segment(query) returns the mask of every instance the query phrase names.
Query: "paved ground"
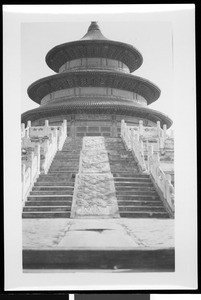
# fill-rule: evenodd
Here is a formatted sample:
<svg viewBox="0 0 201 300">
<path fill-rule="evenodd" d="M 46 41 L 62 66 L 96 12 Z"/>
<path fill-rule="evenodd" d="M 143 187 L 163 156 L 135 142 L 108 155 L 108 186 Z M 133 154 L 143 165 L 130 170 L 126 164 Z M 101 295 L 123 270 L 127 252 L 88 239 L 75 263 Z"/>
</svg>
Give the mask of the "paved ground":
<svg viewBox="0 0 201 300">
<path fill-rule="evenodd" d="M 174 247 L 174 219 L 126 219 L 122 218 L 120 219 L 38 219 L 23 219 L 23 249 L 75 249 L 85 249 L 89 248 L 102 249 L 120 248 L 124 249 L 139 248 L 165 248 Z"/>
</svg>

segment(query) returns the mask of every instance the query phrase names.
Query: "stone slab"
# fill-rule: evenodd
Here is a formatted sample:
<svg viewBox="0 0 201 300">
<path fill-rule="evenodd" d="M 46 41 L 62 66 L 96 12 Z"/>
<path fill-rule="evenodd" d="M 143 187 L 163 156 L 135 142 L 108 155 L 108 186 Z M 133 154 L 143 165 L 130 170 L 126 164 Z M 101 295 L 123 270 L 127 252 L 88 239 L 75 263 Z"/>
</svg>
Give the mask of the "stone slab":
<svg viewBox="0 0 201 300">
<path fill-rule="evenodd" d="M 97 242 L 103 248 L 108 249 L 112 247 L 112 241 L 108 245 L 108 239 L 113 238 L 113 245 L 115 248 L 130 249 L 149 249 L 153 248 L 158 249 L 174 248 L 174 219 L 168 219 L 163 220 L 155 219 L 128 219 L 124 218 L 116 219 L 90 219 L 62 219 L 22 219 L 23 231 L 23 249 L 61 249 L 64 247 L 67 249 L 72 249 L 68 241 L 74 241 L 74 247 L 90 249 L 97 247 Z M 76 240 L 82 237 L 82 235 L 86 237 L 78 241 L 76 247 Z M 89 239 L 86 242 L 85 239 Z"/>
</svg>

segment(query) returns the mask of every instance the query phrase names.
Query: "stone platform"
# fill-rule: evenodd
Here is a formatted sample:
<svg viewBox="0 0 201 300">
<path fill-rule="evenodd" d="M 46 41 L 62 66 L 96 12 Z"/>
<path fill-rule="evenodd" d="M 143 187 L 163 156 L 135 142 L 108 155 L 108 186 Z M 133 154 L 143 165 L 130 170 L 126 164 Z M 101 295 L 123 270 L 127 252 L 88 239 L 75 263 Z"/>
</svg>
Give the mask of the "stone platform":
<svg viewBox="0 0 201 300">
<path fill-rule="evenodd" d="M 170 219 L 163 220 L 157 219 L 126 219 L 123 218 L 119 219 L 56 219 L 23 219 L 23 259 L 24 269 L 108 269 L 125 269 L 147 271 L 174 271 L 174 220 Z"/>
</svg>

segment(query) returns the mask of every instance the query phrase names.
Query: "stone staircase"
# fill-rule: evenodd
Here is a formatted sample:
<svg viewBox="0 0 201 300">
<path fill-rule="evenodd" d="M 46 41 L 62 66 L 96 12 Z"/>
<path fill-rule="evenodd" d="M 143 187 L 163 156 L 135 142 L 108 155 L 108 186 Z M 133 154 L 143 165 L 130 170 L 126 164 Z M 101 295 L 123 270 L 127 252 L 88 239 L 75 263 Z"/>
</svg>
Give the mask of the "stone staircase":
<svg viewBox="0 0 201 300">
<path fill-rule="evenodd" d="M 75 175 L 78 171 L 79 167 L 79 161 L 80 151 L 82 147 L 82 139 L 78 138 L 73 140 L 74 139 L 67 138 L 61 151 L 57 152 L 47 174 L 46 175 L 42 174 L 39 177 L 37 181 L 32 189 L 23 209 L 22 218 L 69 218 L 71 209 L 74 186 L 75 179 Z"/>
<path fill-rule="evenodd" d="M 78 173 L 80 152 L 82 148 L 82 138 L 71 139 L 67 138 L 61 151 L 57 152 L 47 174 L 41 174 L 31 191 L 25 204 L 22 214 L 23 218 L 68 218 L 70 217 L 73 194 L 74 190 L 75 176 Z M 131 152 L 127 151 L 121 138 L 105 138 L 106 149 L 108 154 L 111 172 L 113 174 L 120 216 L 126 218 L 169 218 L 169 215 L 164 206 L 149 176 L 145 174 L 141 174 L 135 161 L 132 156 Z"/>
<path fill-rule="evenodd" d="M 111 171 L 113 173 L 118 204 L 119 207 L 120 217 L 131 218 L 169 218 L 169 215 L 164 206 L 149 176 L 145 174 L 141 174 L 138 169 L 137 165 L 132 156 L 131 152 L 127 151 L 123 143 L 121 138 L 106 138 L 106 148 L 108 152 L 109 159 Z"/>
</svg>

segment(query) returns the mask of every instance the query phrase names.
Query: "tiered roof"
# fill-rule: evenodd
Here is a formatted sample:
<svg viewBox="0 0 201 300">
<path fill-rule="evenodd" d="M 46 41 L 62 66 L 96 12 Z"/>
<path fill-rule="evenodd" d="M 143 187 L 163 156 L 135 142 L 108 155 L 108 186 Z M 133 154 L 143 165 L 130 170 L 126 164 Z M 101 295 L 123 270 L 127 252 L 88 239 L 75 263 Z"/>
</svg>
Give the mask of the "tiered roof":
<svg viewBox="0 0 201 300">
<path fill-rule="evenodd" d="M 40 79 L 32 84 L 28 89 L 28 96 L 39 105 L 44 97 L 49 94 L 56 91 L 77 87 L 108 87 L 133 92 L 140 95 L 145 98 L 148 105 L 158 99 L 160 95 L 160 89 L 155 85 L 146 79 L 118 70 L 107 70 L 95 68 L 91 68 L 83 69 L 78 68 L 74 69 L 69 69 L 62 73 L 57 74 Z M 137 49 L 128 44 L 110 40 L 103 36 L 96 22 L 92 22 L 86 34 L 80 40 L 59 45 L 50 50 L 47 54 L 46 59 L 48 66 L 56 72 L 67 62 L 75 59 L 96 57 L 97 58 L 106 58 L 121 61 L 128 67 L 131 72 L 139 68 L 143 61 L 142 56 Z M 154 122 L 161 121 L 161 124 L 167 124 L 167 127 L 171 126 L 172 122 L 168 117 L 161 113 L 138 105 L 131 100 L 119 97 L 108 96 L 106 97 L 99 97 L 93 94 L 93 97 L 83 96 L 76 97 L 72 95 L 64 100 L 62 99 L 45 104 L 36 109 L 25 112 L 22 116 L 23 122 L 49 116 L 83 112 L 96 113 L 117 113 L 121 115 L 126 115 L 148 119 Z"/>
</svg>

